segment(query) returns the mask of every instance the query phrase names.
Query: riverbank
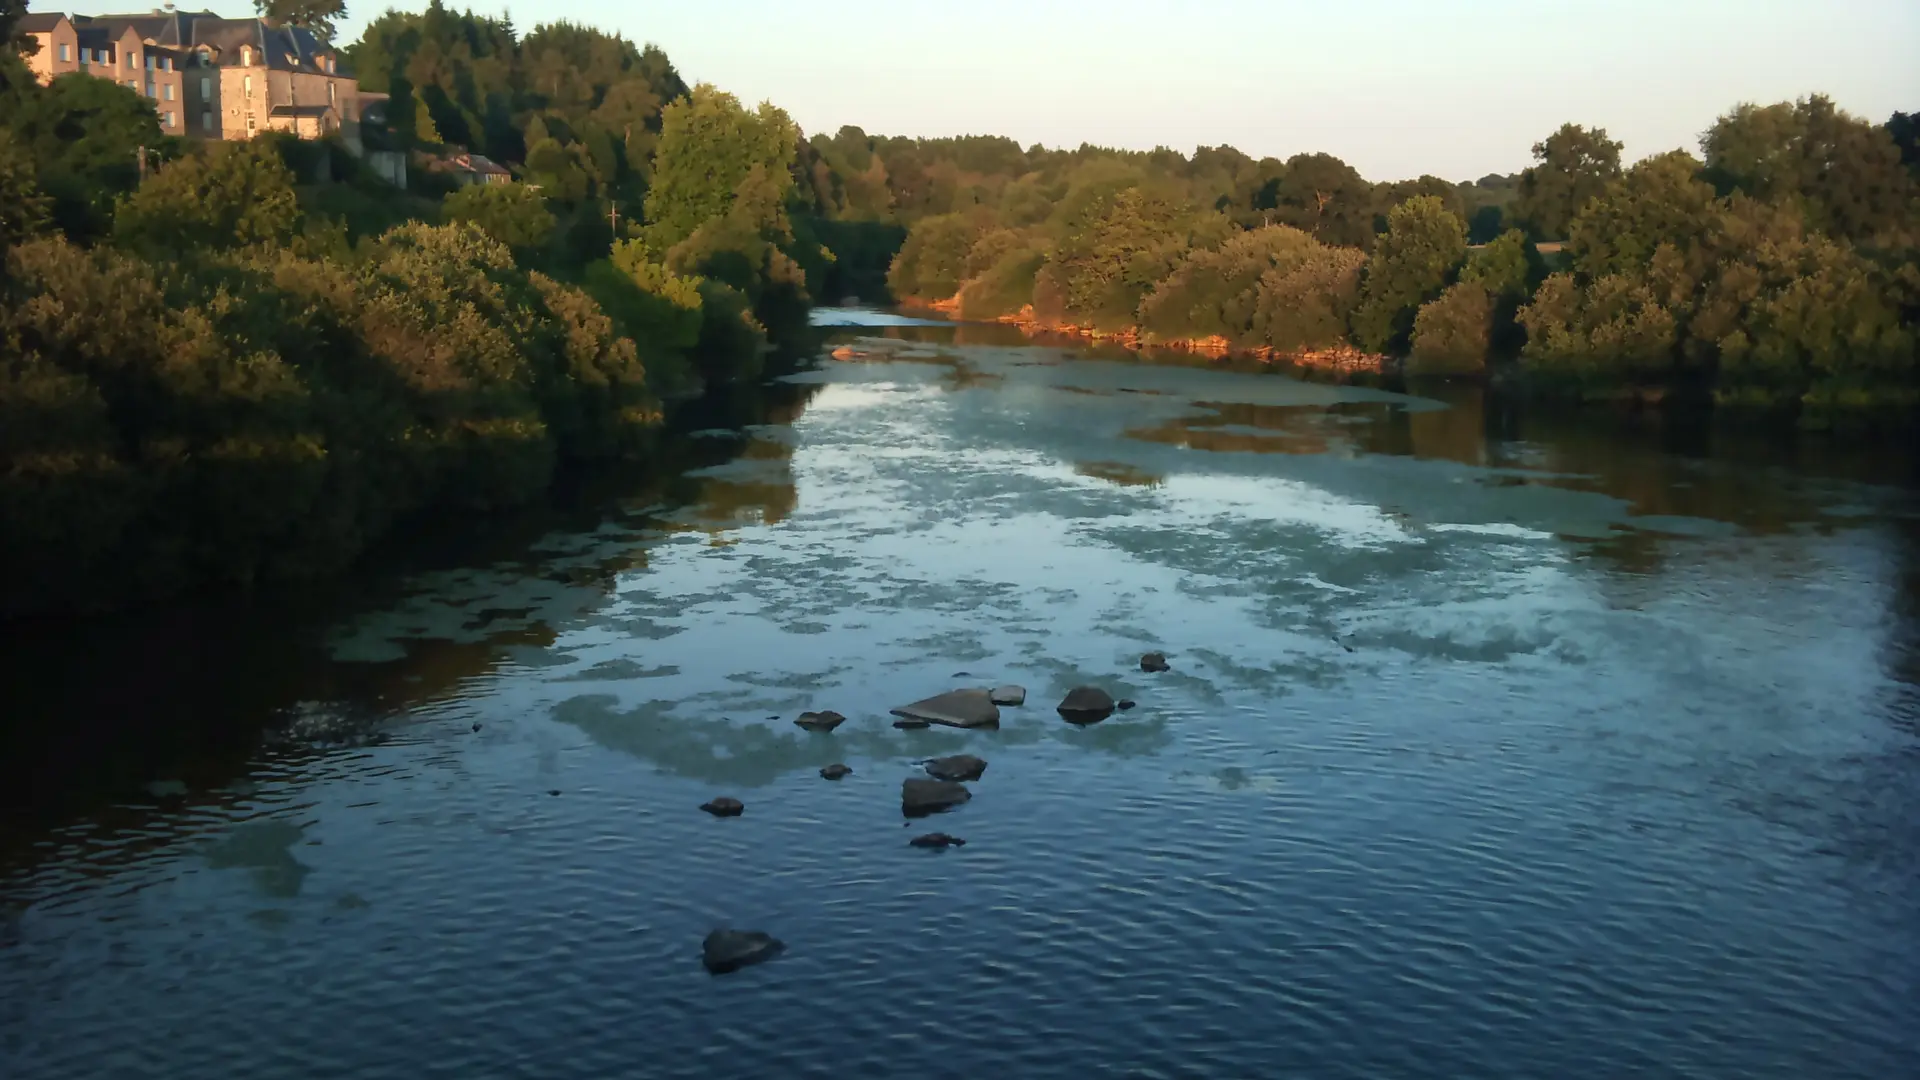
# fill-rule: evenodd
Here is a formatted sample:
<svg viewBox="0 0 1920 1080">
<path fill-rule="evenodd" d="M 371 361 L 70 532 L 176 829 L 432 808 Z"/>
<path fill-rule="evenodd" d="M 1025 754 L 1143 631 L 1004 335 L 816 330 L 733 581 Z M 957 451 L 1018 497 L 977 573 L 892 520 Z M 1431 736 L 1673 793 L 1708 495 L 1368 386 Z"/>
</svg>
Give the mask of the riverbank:
<svg viewBox="0 0 1920 1080">
<path fill-rule="evenodd" d="M 1325 349 L 1282 351 L 1268 346 L 1236 347 L 1221 334 L 1202 338 L 1159 338 L 1135 326 L 1108 331 L 1093 327 L 1040 319 L 1029 304 L 1017 312 L 987 320 L 1021 329 L 1031 336 L 1056 335 L 1082 338 L 1092 342 L 1109 343 L 1140 351 L 1163 349 L 1213 357 L 1238 357 L 1301 369 L 1353 375 L 1385 376 L 1397 373 L 1401 364 L 1392 358 L 1346 345 Z M 906 309 L 940 313 L 954 318 L 959 315 L 960 299 L 958 294 L 950 298 L 932 302 L 909 300 L 899 305 Z"/>
</svg>

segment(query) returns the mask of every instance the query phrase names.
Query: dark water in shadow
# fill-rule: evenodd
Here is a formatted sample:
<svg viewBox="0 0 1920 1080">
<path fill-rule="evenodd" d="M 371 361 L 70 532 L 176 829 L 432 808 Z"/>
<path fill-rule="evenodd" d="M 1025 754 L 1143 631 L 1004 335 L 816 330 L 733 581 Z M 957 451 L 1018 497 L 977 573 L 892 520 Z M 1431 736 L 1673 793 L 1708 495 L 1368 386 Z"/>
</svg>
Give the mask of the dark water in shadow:
<svg viewBox="0 0 1920 1080">
<path fill-rule="evenodd" d="M 350 583 L 74 626 L 8 627 L 0 832 L 0 1077 L 945 1075 L 1897 1077 L 1920 1067 L 1920 730 L 1915 724 L 1920 540 L 1908 453 L 1508 410 L 1461 389 L 1333 387 L 1177 356 L 1156 364 L 985 326 L 847 328 L 856 356 L 748 393 L 674 448 L 663 474 L 610 479 L 514 522 L 444 524 Z M 887 708 L 953 686 L 1008 682 L 1032 691 L 996 732 L 898 731 Z M 921 758 L 965 750 L 991 762 L 970 804 L 903 830 L 898 789 Z M 769 930 L 789 943 L 779 960 L 715 980 L 700 969 L 700 937 L 722 924 Z M 1061 723 L 1051 705 L 1083 681 L 1140 704 L 1087 730 Z M 791 726 L 804 708 L 837 708 L 852 719 L 828 736 Z M 744 817 L 717 821 L 695 808 L 720 793 L 746 801 Z M 969 839 L 946 853 L 907 847 L 928 826 Z M 1138 671 L 1145 650 L 1168 651 L 1171 673 Z M 837 784 L 815 774 L 837 760 L 856 770 Z"/>
</svg>

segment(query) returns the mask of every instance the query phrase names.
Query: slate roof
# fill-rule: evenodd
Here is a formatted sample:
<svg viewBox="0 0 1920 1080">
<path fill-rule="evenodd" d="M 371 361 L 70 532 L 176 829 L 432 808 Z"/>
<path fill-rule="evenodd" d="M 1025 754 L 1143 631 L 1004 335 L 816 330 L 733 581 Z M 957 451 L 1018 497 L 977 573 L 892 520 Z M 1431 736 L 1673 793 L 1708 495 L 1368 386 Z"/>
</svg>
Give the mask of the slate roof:
<svg viewBox="0 0 1920 1080">
<path fill-rule="evenodd" d="M 28 13 L 20 18 L 16 24 L 18 31 L 24 33 L 50 33 L 67 17 L 59 13 Z"/>
<path fill-rule="evenodd" d="M 117 35 L 123 27 L 132 27 L 138 36 L 164 47 L 185 50 L 204 45 L 217 51 L 217 66 L 239 66 L 241 46 L 252 46 L 265 66 L 274 70 L 321 72 L 315 58 L 330 51 L 339 54 L 303 27 L 273 25 L 262 19 L 225 19 L 210 11 L 192 12 L 177 11 L 156 13 L 75 17 L 76 25 L 108 26 Z M 349 73 L 342 67 L 332 74 L 345 76 Z"/>
</svg>

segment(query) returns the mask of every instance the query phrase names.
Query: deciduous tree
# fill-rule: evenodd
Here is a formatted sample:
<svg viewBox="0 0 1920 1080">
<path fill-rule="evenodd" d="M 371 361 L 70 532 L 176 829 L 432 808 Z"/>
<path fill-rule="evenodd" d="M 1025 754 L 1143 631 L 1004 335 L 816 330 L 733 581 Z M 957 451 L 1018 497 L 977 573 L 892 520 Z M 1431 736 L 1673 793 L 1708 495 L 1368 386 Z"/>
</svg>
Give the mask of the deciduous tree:
<svg viewBox="0 0 1920 1080">
<path fill-rule="evenodd" d="M 1360 304 L 1353 317 L 1354 340 L 1365 349 L 1381 352 L 1405 348 L 1420 305 L 1438 296 L 1448 284 L 1466 255 L 1465 224 L 1435 196 L 1418 196 L 1395 208 L 1388 216 L 1389 230 L 1381 237 L 1368 263 Z"/>
<path fill-rule="evenodd" d="M 1531 148 L 1536 164 L 1523 171 L 1513 206 L 1513 218 L 1536 239 L 1563 238 L 1572 219 L 1621 172 L 1621 143 L 1609 138 L 1605 130 L 1567 124 Z"/>
</svg>

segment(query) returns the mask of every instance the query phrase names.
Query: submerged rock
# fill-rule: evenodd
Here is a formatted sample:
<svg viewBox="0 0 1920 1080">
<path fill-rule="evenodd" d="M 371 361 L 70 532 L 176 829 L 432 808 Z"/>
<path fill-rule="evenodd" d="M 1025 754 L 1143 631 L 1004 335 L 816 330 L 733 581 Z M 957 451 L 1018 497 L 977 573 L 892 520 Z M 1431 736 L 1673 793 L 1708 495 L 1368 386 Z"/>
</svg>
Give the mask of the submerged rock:
<svg viewBox="0 0 1920 1080">
<path fill-rule="evenodd" d="M 966 840 L 943 833 L 936 832 L 913 837 L 910 841 L 910 845 L 915 847 L 943 849 L 949 847 L 965 846 Z"/>
<path fill-rule="evenodd" d="M 984 759 L 971 755 L 962 754 L 933 759 L 925 763 L 924 767 L 929 774 L 939 780 L 954 781 L 972 781 L 980 778 L 988 764 Z"/>
<path fill-rule="evenodd" d="M 744 805 L 740 800 L 729 797 L 718 797 L 702 805 L 700 809 L 718 817 L 733 817 L 740 816 L 744 810 Z"/>
<path fill-rule="evenodd" d="M 852 769 L 845 764 L 835 763 L 824 767 L 818 771 L 822 778 L 830 780 L 839 780 L 853 773 Z"/>
<path fill-rule="evenodd" d="M 772 958 L 784 949 L 784 943 L 768 934 L 760 931 L 743 931 L 722 928 L 712 931 L 703 941 L 703 964 L 711 974 L 723 974 Z"/>
<path fill-rule="evenodd" d="M 1007 685 L 992 689 L 989 693 L 989 699 L 995 706 L 1020 706 L 1024 704 L 1027 693 L 1024 687 L 1016 685 Z"/>
<path fill-rule="evenodd" d="M 1170 666 L 1164 653 L 1158 652 L 1150 652 L 1143 655 L 1140 660 L 1141 671 L 1153 673 L 1170 671 Z"/>
<path fill-rule="evenodd" d="M 1109 717 L 1115 709 L 1114 699 L 1105 691 L 1097 687 L 1081 686 L 1071 690 L 1057 707 L 1059 714 L 1068 721 L 1079 724 L 1097 723 Z"/>
<path fill-rule="evenodd" d="M 811 711 L 802 713 L 793 723 L 809 731 L 830 732 L 846 721 L 847 717 L 835 711 L 827 710 L 816 712 Z"/>
<path fill-rule="evenodd" d="M 964 689 L 951 691 L 891 710 L 893 715 L 925 723 L 964 728 L 972 728 L 996 726 L 1000 719 L 999 710 L 985 689 Z"/>
<path fill-rule="evenodd" d="M 1117 702 L 1116 707 L 1120 711 L 1125 711 L 1135 708 L 1137 703 L 1130 699 L 1123 699 Z"/>
<path fill-rule="evenodd" d="M 902 798 L 903 813 L 910 817 L 921 816 L 947 810 L 971 800 L 971 793 L 964 785 L 957 782 L 916 778 L 903 781 Z"/>
</svg>

